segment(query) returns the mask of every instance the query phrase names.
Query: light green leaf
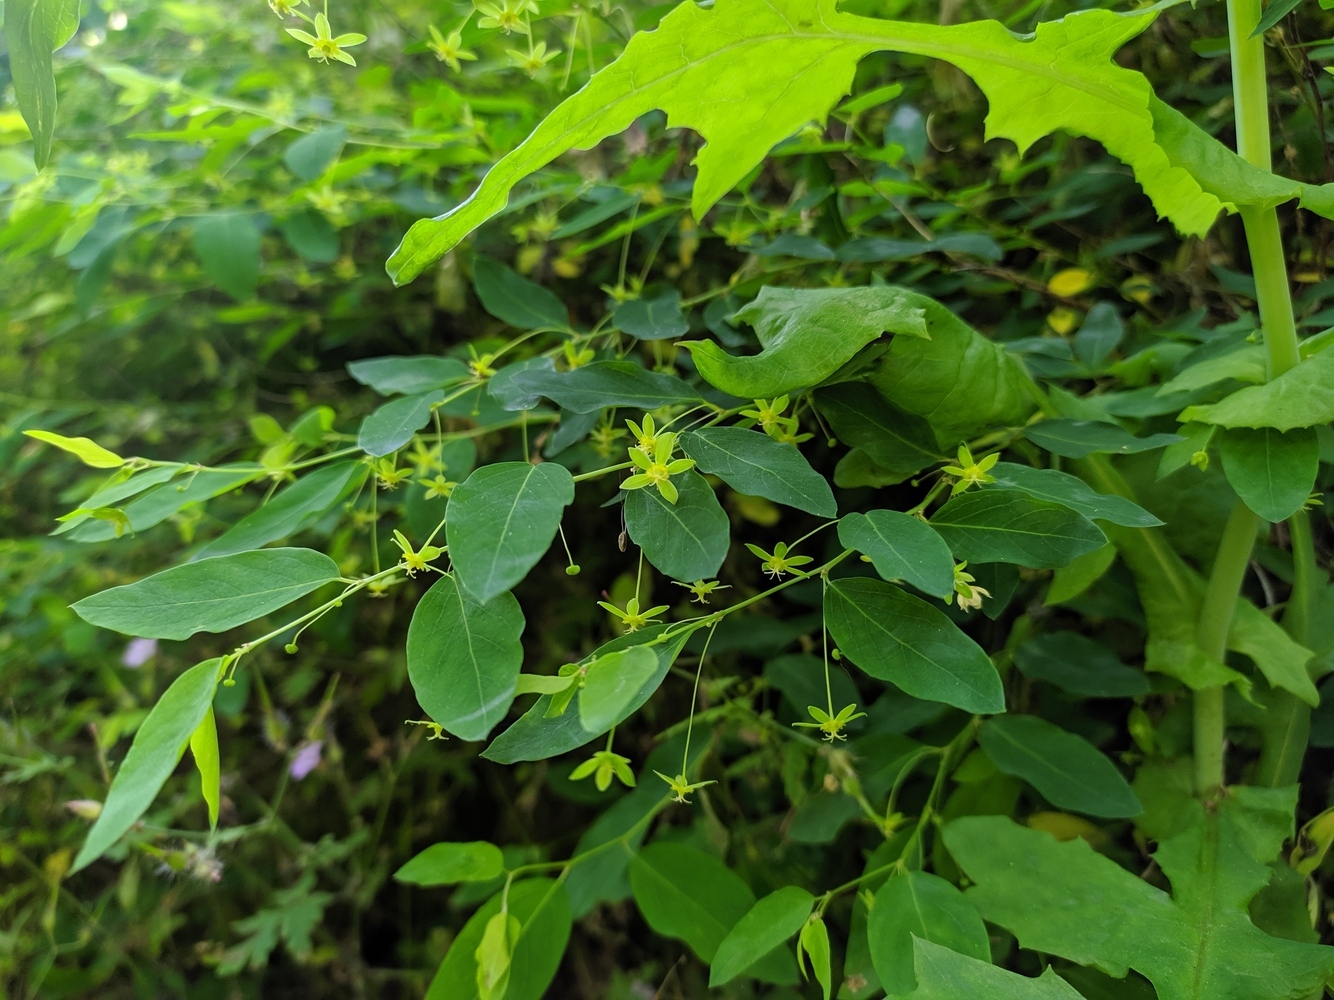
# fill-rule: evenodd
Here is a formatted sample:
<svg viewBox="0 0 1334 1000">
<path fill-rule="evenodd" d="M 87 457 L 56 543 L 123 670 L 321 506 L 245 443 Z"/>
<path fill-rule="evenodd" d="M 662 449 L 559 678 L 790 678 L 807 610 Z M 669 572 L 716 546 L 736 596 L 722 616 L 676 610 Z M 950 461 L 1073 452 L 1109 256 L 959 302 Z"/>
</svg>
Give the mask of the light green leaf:
<svg viewBox="0 0 1334 1000">
<path fill-rule="evenodd" d="M 1037 978 L 1028 978 L 991 965 L 988 961 L 969 957 L 920 937 L 913 942 L 917 988 L 906 1000 L 1061 1000 L 1083 1000 L 1081 994 L 1068 984 L 1049 967 Z"/>
<path fill-rule="evenodd" d="M 476 954 L 487 924 L 501 910 L 502 896 L 506 896 L 509 914 L 519 921 L 521 929 L 513 951 L 508 985 L 503 1000 L 542 1000 L 559 967 L 573 925 L 568 898 L 559 881 L 543 878 L 520 880 L 510 887 L 507 894 L 497 893 L 471 917 L 451 944 L 427 991 L 426 1000 L 482 1000 L 477 981 L 478 964 Z"/>
<path fill-rule="evenodd" d="M 346 367 L 353 379 L 382 395 L 404 394 L 413 395 L 469 378 L 469 370 L 464 362 L 456 358 L 433 356 L 388 356 L 349 362 Z"/>
<path fill-rule="evenodd" d="M 72 38 L 79 25 L 80 0 L 7 0 L 4 23 L 9 60 L 9 68 L 19 109 L 33 137 L 35 164 L 40 171 L 48 163 L 55 126 L 57 99 L 52 53 L 61 48 Z"/>
<path fill-rule="evenodd" d="M 478 255 L 473 259 L 473 278 L 478 297 L 488 313 L 516 328 L 525 330 L 541 328 L 568 329 L 568 315 L 566 307 L 553 292 L 518 274 L 511 269 L 489 257 Z"/>
<path fill-rule="evenodd" d="M 1206 387 L 1225 380 L 1236 380 L 1256 384 L 1265 383 L 1267 376 L 1266 348 L 1259 344 L 1247 344 L 1221 355 L 1211 357 L 1187 367 L 1157 390 L 1157 396 L 1165 396 L 1180 392 L 1189 392 Z"/>
<path fill-rule="evenodd" d="M 670 290 L 653 298 L 640 298 L 628 300 L 617 305 L 612 315 L 612 324 L 622 332 L 642 340 L 662 340 L 681 336 L 689 331 L 689 324 L 681 308 L 679 292 Z"/>
<path fill-rule="evenodd" d="M 557 532 L 564 509 L 574 498 L 574 482 L 569 470 L 555 463 L 502 462 L 477 469 L 453 491 L 448 505 L 446 532 L 450 557 L 463 586 L 483 602 L 519 583 L 548 550 Z"/>
<path fill-rule="evenodd" d="M 113 476 L 108 485 L 102 487 L 80 504 L 80 509 L 89 510 L 116 506 L 126 499 L 136 496 L 171 479 L 185 469 L 184 465 L 164 465 L 133 473 L 126 478 L 123 471 Z M 67 533 L 87 522 L 89 516 L 83 513 L 76 516 L 72 512 L 57 518 L 61 525 L 51 533 L 57 535 Z"/>
<path fill-rule="evenodd" d="M 885 286 L 852 288 L 794 289 L 763 287 L 756 299 L 735 314 L 735 320 L 753 325 L 763 350 L 757 355 L 739 357 L 728 354 L 712 341 L 684 342 L 704 378 L 719 389 L 741 398 L 769 398 L 815 386 L 831 376 L 863 348 L 887 333 L 923 337 L 928 336 L 923 305 L 928 299 L 904 289 Z"/>
<path fill-rule="evenodd" d="M 1106 647 L 1076 632 L 1058 631 L 1039 635 L 1022 643 L 1014 651 L 1015 664 L 1026 677 L 1050 683 L 1072 694 L 1087 697 L 1136 697 L 1149 693 L 1150 683 L 1142 672 L 1126 666 Z"/>
<path fill-rule="evenodd" d="M 179 467 L 138 474 L 154 478 L 160 475 L 162 484 L 145 492 L 123 508 L 133 533 L 143 532 L 195 504 L 199 504 L 261 477 L 267 472 L 263 467 L 252 463 L 238 463 L 210 469 Z M 88 543 L 106 541 L 116 537 L 113 526 L 107 523 L 85 520 L 77 525 L 70 538 L 75 541 Z M 99 500 L 99 504 L 115 504 L 116 500 Z"/>
<path fill-rule="evenodd" d="M 1162 525 L 1162 521 L 1132 501 L 1114 494 L 1099 494 L 1077 477 L 1052 469 L 1039 469 L 1007 462 L 999 462 L 988 471 L 996 481 L 996 487 L 1018 490 L 1036 498 L 1063 505 L 1091 519 L 1100 519 L 1128 527 L 1148 527 Z"/>
<path fill-rule="evenodd" d="M 193 759 L 200 776 L 201 792 L 207 806 L 210 828 L 216 829 L 220 802 L 220 751 L 215 717 L 211 703 L 203 718 L 190 737 L 189 744 Z"/>
<path fill-rule="evenodd" d="M 843 471 L 844 463 L 860 452 L 888 473 L 886 484 L 899 482 L 940 460 L 941 452 L 937 445 L 934 430 L 925 419 L 894 406 L 871 386 L 860 382 L 848 382 L 818 390 L 815 394 L 816 405 L 829 422 L 837 438 L 854 449 L 839 465 L 839 471 Z"/>
<path fill-rule="evenodd" d="M 125 464 L 125 459 L 106 449 L 85 437 L 70 438 L 53 432 L 41 430 L 26 430 L 22 432 L 27 436 L 52 445 L 75 456 L 87 466 L 104 469 L 117 468 Z"/>
<path fill-rule="evenodd" d="M 452 576 L 442 576 L 425 594 L 414 611 L 407 637 L 407 672 L 420 705 L 434 721 L 459 738 L 472 741 L 483 740 L 503 717 L 512 701 L 524 654 L 520 639 L 525 623 L 518 601 L 509 593 L 500 593 L 487 602 L 480 602 L 468 591 L 458 586 Z"/>
<path fill-rule="evenodd" d="M 244 301 L 254 297 L 261 269 L 260 250 L 260 233 L 251 215 L 241 212 L 205 217 L 194 224 L 193 245 L 205 274 L 220 288 L 237 301 Z"/>
<path fill-rule="evenodd" d="M 594 660 L 587 668 L 584 684 L 578 695 L 579 704 L 578 711 L 581 725 L 592 736 L 606 731 L 622 717 L 626 708 L 657 669 L 659 659 L 652 649 L 642 645 L 619 650 Z"/>
<path fill-rule="evenodd" d="M 1109 759 L 1084 739 L 1033 715 L 1010 715 L 987 720 L 978 732 L 979 744 L 999 770 L 1028 782 L 1052 804 L 1063 809 L 1106 818 L 1127 818 L 1140 814 L 1142 807 L 1127 782 Z"/>
<path fill-rule="evenodd" d="M 1076 558 L 1065 566 L 1057 568 L 1053 573 L 1051 583 L 1044 598 L 1044 604 L 1048 606 L 1058 605 L 1079 596 L 1106 573 L 1116 559 L 1116 547 L 1109 543 L 1103 547 Z"/>
<path fill-rule="evenodd" d="M 655 568 L 674 579 L 687 582 L 715 577 L 727 554 L 730 538 L 730 521 L 712 489 L 702 475 L 692 469 L 671 478 L 679 493 L 676 504 L 668 503 L 653 487 L 628 491 L 625 500 L 625 522 L 630 539 L 642 548 L 645 556 Z"/>
<path fill-rule="evenodd" d="M 358 447 L 372 456 L 380 457 L 396 451 L 408 443 L 430 420 L 433 407 L 442 402 L 445 397 L 442 390 L 432 390 L 395 399 L 382 405 L 363 420 L 358 433 Z"/>
<path fill-rule="evenodd" d="M 889 584 L 869 578 L 855 577 L 830 580 L 825 594 L 826 625 L 842 653 L 869 675 L 891 682 L 913 697 L 949 704 L 969 712 L 988 713 L 1004 712 L 1004 694 L 996 669 L 981 648 L 953 624 L 943 612 Z"/>
<path fill-rule="evenodd" d="M 553 675 L 520 674 L 516 684 L 515 692 L 516 696 L 527 694 L 555 694 L 566 690 L 574 681 L 573 677 Z"/>
<path fill-rule="evenodd" d="M 820 985 L 823 1000 L 830 1000 L 832 983 L 831 964 L 831 953 L 828 930 L 822 917 L 814 916 L 801 928 L 798 947 L 799 963 L 804 970 L 804 964 L 801 960 L 803 955 L 809 959 L 811 967 L 811 974 Z"/>
<path fill-rule="evenodd" d="M 720 987 L 745 972 L 749 967 L 789 939 L 801 929 L 812 909 L 814 897 L 804 889 L 789 884 L 758 900 L 735 924 L 719 944 L 711 962 L 709 988 Z"/>
<path fill-rule="evenodd" d="M 1319 447 L 1314 428 L 1304 427 L 1283 432 L 1270 428 L 1235 428 L 1226 430 L 1221 436 L 1219 450 L 1223 469 L 1229 483 L 1247 507 L 1264 519 L 1275 523 L 1285 520 L 1303 507 L 1314 488 L 1320 462 Z"/>
<path fill-rule="evenodd" d="M 393 876 L 396 881 L 423 886 L 446 885 L 467 882 L 483 882 L 497 877 L 504 872 L 504 858 L 499 848 L 485 841 L 468 842 L 443 842 L 434 844 L 421 851 L 397 870 Z"/>
<path fill-rule="evenodd" d="M 128 754 L 117 769 L 103 807 L 70 870 L 78 871 L 97 859 L 121 837 L 144 813 L 175 768 L 192 736 L 210 711 L 219 676 L 221 660 L 215 658 L 193 666 L 174 680 L 151 710 L 137 731 Z"/>
<path fill-rule="evenodd" d="M 367 475 L 367 466 L 359 461 L 330 464 L 306 475 L 245 517 L 199 551 L 197 559 L 251 550 L 292 535 L 307 527 L 340 501 L 358 488 Z"/>
<path fill-rule="evenodd" d="M 319 179 L 339 155 L 347 139 L 347 129 L 342 124 L 309 132 L 299 137 L 289 144 L 283 155 L 284 164 L 301 180 L 308 182 Z"/>
<path fill-rule="evenodd" d="M 1076 558 L 1100 548 L 1108 542 L 1104 533 L 1084 516 L 1061 504 L 1039 499 L 1019 490 L 988 488 L 961 494 L 953 498 L 931 517 L 930 524 L 946 541 L 956 556 L 971 563 L 1005 562 L 1032 568 L 1050 568 L 1066 565 Z"/>
<path fill-rule="evenodd" d="M 273 548 L 214 557 L 167 569 L 137 582 L 103 591 L 79 601 L 71 607 L 87 622 L 135 637 L 182 640 L 198 632 L 221 632 L 266 615 L 340 577 L 337 565 L 323 553 L 301 548 Z"/>
<path fill-rule="evenodd" d="M 738 427 L 712 427 L 684 433 L 679 442 L 683 451 L 695 461 L 700 472 L 716 475 L 740 494 L 761 497 L 826 518 L 836 517 L 837 505 L 828 482 L 814 470 L 795 445 L 779 442 L 766 434 Z"/>
<path fill-rule="evenodd" d="M 1283 431 L 1327 424 L 1334 421 L 1334 350 L 1323 350 L 1265 384 L 1243 388 L 1214 404 L 1189 406 L 1181 414 L 1178 420 L 1220 425 L 1227 428 L 1253 428 L 1270 427 Z"/>
<path fill-rule="evenodd" d="M 953 594 L 954 563 L 948 544 L 932 527 L 918 518 L 898 511 L 876 510 L 865 514 L 855 513 L 844 516 L 839 523 L 838 532 L 840 543 L 868 555 L 878 574 L 887 581 L 903 580 L 926 593 L 943 599 Z"/>
<path fill-rule="evenodd" d="M 1179 435 L 1160 433 L 1139 439 L 1115 424 L 1092 420 L 1048 419 L 1025 428 L 1023 433 L 1027 439 L 1056 455 L 1078 459 L 1094 453 L 1129 454 L 1158 449 L 1182 440 Z"/>
<path fill-rule="evenodd" d="M 952 856 L 976 886 L 967 894 L 984 918 L 1016 933 L 1021 946 L 1094 967 L 1119 978 L 1131 967 L 1154 983 L 1159 1000 L 1269 1000 L 1312 996 L 1334 971 L 1334 948 L 1299 943 L 1269 936 L 1250 923 L 1246 904 L 1272 876 L 1266 863 L 1277 854 L 1290 828 L 1296 789 L 1273 790 L 1237 787 L 1207 816 L 1197 803 L 1191 828 L 1160 843 L 1154 858 L 1174 887 L 1172 897 L 1094 850 L 1081 838 L 1059 843 L 1048 833 L 1019 826 L 1001 816 L 959 818 L 944 829 L 944 841 Z"/>
<path fill-rule="evenodd" d="M 651 410 L 678 403 L 696 403 L 701 401 L 700 395 L 686 383 L 673 375 L 649 371 L 629 361 L 613 361 L 588 364 L 567 372 L 529 370 L 516 374 L 513 381 L 516 388 L 547 397 L 564 409 L 574 413 L 589 413 L 613 406 Z"/>
<path fill-rule="evenodd" d="M 909 871 L 889 877 L 877 892 L 868 914 L 867 927 L 868 942 L 875 969 L 888 995 L 910 994 L 917 985 L 914 973 L 914 940 L 924 940 L 981 961 L 990 960 L 990 945 L 986 930 L 975 908 L 953 884 L 938 876 L 919 871 Z"/>
<path fill-rule="evenodd" d="M 658 842 L 641 849 L 630 862 L 630 879 L 635 901 L 648 926 L 657 934 L 685 941 L 701 960 L 711 963 L 721 943 L 735 925 L 755 904 L 754 894 L 742 879 L 713 855 L 682 843 Z"/>
</svg>

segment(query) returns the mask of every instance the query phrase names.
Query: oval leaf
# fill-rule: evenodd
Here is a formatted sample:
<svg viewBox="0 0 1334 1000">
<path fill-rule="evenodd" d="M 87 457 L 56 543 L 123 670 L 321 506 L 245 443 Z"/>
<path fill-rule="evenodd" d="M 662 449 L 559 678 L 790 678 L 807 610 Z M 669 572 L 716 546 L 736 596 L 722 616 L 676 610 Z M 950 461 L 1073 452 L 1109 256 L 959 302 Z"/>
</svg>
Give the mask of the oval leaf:
<svg viewBox="0 0 1334 1000">
<path fill-rule="evenodd" d="M 630 862 L 630 881 L 636 903 L 649 926 L 658 934 L 682 940 L 705 962 L 712 961 L 721 943 L 733 927 L 754 905 L 755 897 L 744 881 L 715 856 L 685 844 L 662 842 L 643 847 Z"/>
<path fill-rule="evenodd" d="M 1115 424 L 1092 420 L 1052 419 L 1024 428 L 1024 437 L 1055 455 L 1078 459 L 1094 453 L 1129 454 L 1158 449 L 1183 439 L 1178 434 L 1155 434 L 1145 438 L 1138 438 Z"/>
<path fill-rule="evenodd" d="M 432 356 L 389 356 L 349 362 L 346 367 L 352 378 L 381 395 L 406 394 L 417 394 L 469 378 L 469 370 L 464 362 L 455 358 Z"/>
<path fill-rule="evenodd" d="M 868 914 L 867 933 L 873 964 L 885 990 L 891 996 L 911 993 L 916 985 L 914 973 L 914 939 L 925 940 L 979 960 L 990 960 L 990 945 L 986 929 L 976 910 L 953 884 L 935 875 L 919 871 L 910 871 L 889 878 L 877 892 Z"/>
<path fill-rule="evenodd" d="M 789 939 L 799 931 L 811 912 L 815 897 L 798 886 L 785 886 L 762 898 L 739 919 L 719 945 L 711 964 L 709 984 L 711 988 L 721 986 L 740 975 L 757 961 Z"/>
<path fill-rule="evenodd" d="M 680 441 L 683 452 L 695 460 L 700 471 L 716 475 L 740 494 L 761 497 L 823 517 L 836 517 L 837 505 L 828 482 L 814 470 L 794 445 L 777 441 L 766 434 L 738 427 L 713 427 L 683 434 Z"/>
<path fill-rule="evenodd" d="M 201 781 L 201 793 L 206 802 L 211 830 L 216 828 L 220 804 L 220 751 L 215 717 L 211 703 L 201 722 L 191 735 L 189 745 Z"/>
<path fill-rule="evenodd" d="M 709 484 L 697 471 L 691 469 L 671 479 L 679 493 L 676 504 L 668 503 L 653 487 L 627 491 L 625 502 L 626 527 L 631 540 L 640 546 L 649 562 L 661 572 L 677 580 L 690 582 L 715 576 L 727 554 L 730 541 L 730 521 Z"/>
<path fill-rule="evenodd" d="M 1070 693 L 1087 697 L 1135 697 L 1149 693 L 1150 682 L 1143 672 L 1124 665 L 1107 647 L 1074 632 L 1063 631 L 1043 634 L 1021 644 L 1014 651 L 1015 664 L 1025 676 L 1050 683 Z"/>
<path fill-rule="evenodd" d="M 52 445 L 74 455 L 86 465 L 95 468 L 117 468 L 123 465 L 126 460 L 86 437 L 71 438 L 53 432 L 41 430 L 26 430 L 22 432 L 27 436 Z"/>
<path fill-rule="evenodd" d="M 1069 474 L 1050 469 L 1038 469 L 1011 463 L 999 462 L 988 472 L 996 481 L 996 487 L 1014 489 L 1034 497 L 1063 505 L 1091 519 L 1100 519 L 1128 527 L 1150 527 L 1164 524 L 1161 520 L 1128 499 L 1115 495 L 1098 493 L 1081 480 Z"/>
<path fill-rule="evenodd" d="M 473 278 L 478 297 L 487 312 L 514 327 L 525 330 L 546 327 L 562 329 L 568 326 L 567 308 L 555 294 L 491 258 L 479 255 L 473 260 Z"/>
<path fill-rule="evenodd" d="M 515 388 L 547 397 L 571 413 L 590 413 L 614 406 L 650 410 L 677 403 L 700 402 L 700 395 L 681 379 L 669 374 L 649 371 L 629 361 L 593 362 L 565 373 L 532 368 L 514 375 Z"/>
<path fill-rule="evenodd" d="M 430 421 L 432 408 L 444 400 L 444 393 L 439 390 L 432 390 L 394 400 L 381 406 L 363 420 L 358 433 L 358 447 L 372 456 L 379 457 L 390 454 L 406 445 L 416 433 Z"/>
<path fill-rule="evenodd" d="M 863 553 L 869 557 L 878 574 L 887 581 L 903 580 L 932 596 L 946 598 L 953 594 L 954 574 L 954 561 L 949 547 L 939 533 L 920 519 L 898 511 L 876 510 L 865 514 L 857 513 L 847 515 L 839 521 L 838 534 L 840 543 Z"/>
<path fill-rule="evenodd" d="M 956 557 L 971 563 L 1009 563 L 1032 568 L 1053 568 L 1065 565 L 1082 555 L 1100 548 L 1108 542 L 1104 533 L 1086 517 L 1060 504 L 1038 499 L 1017 490 L 989 488 L 955 496 L 931 517 L 930 524 L 948 543 Z"/>
<path fill-rule="evenodd" d="M 620 719 L 625 709 L 658 668 L 658 658 L 650 648 L 641 645 L 619 650 L 594 660 L 587 668 L 584 685 L 579 693 L 579 716 L 582 727 L 591 735 L 605 732 Z"/>
<path fill-rule="evenodd" d="M 195 558 L 205 558 L 255 549 L 289 536 L 308 526 L 361 484 L 367 472 L 366 464 L 358 462 L 334 463 L 310 473 L 278 494 L 274 498 L 239 521 L 221 536 L 203 547 Z"/>
<path fill-rule="evenodd" d="M 1219 448 L 1224 472 L 1229 483 L 1249 509 L 1266 520 L 1275 523 L 1285 520 L 1303 507 L 1314 489 L 1320 462 L 1320 450 L 1315 429 L 1301 428 L 1284 432 L 1271 428 L 1250 429 L 1236 428 L 1222 433 Z"/>
<path fill-rule="evenodd" d="M 394 880 L 424 886 L 430 886 L 485 881 L 498 877 L 504 872 L 504 858 L 499 848 L 485 841 L 464 842 L 446 842 L 434 844 L 417 854 L 394 873 Z"/>
</svg>

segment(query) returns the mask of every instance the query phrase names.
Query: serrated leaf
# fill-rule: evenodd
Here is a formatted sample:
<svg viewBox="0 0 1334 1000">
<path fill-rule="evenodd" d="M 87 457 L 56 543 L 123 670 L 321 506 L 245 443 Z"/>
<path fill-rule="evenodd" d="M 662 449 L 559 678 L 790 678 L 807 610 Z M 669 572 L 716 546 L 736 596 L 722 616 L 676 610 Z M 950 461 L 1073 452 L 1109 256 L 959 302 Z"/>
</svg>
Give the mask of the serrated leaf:
<svg viewBox="0 0 1334 1000">
<path fill-rule="evenodd" d="M 478 468 L 452 492 L 447 510 L 446 536 L 451 560 L 464 587 L 483 603 L 520 582 L 547 551 L 556 535 L 565 508 L 574 500 L 574 482 L 569 470 L 555 463 L 504 462 Z"/>
<path fill-rule="evenodd" d="M 969 712 L 988 713 L 1004 712 L 1004 694 L 998 673 L 982 649 L 962 632 L 940 610 L 888 583 L 861 577 L 830 580 L 825 594 L 826 625 L 842 653 L 869 675 L 891 682 L 913 697 L 949 704 Z"/>
<path fill-rule="evenodd" d="M 784 886 L 759 900 L 738 920 L 720 943 L 711 962 L 709 984 L 710 988 L 721 986 L 742 974 L 756 962 L 791 938 L 801 929 L 812 909 L 814 896 L 797 886 Z"/>
<path fill-rule="evenodd" d="M 297 533 L 329 510 L 364 481 L 367 471 L 366 465 L 359 462 L 333 463 L 306 475 L 245 517 L 200 550 L 195 559 L 252 550 Z"/>
<path fill-rule="evenodd" d="M 1084 739 L 1033 715 L 1008 715 L 987 720 L 978 732 L 979 744 L 999 770 L 1028 782 L 1051 804 L 1066 810 L 1107 818 L 1128 818 L 1139 814 L 1143 809 L 1127 782 L 1109 759 Z"/>
<path fill-rule="evenodd" d="M 353 379 L 382 395 L 404 394 L 414 395 L 469 378 L 468 365 L 456 358 L 433 356 L 387 356 L 350 362 L 346 367 Z"/>
<path fill-rule="evenodd" d="M 587 668 L 583 686 L 578 693 L 578 713 L 581 725 L 591 736 L 608 730 L 622 718 L 626 708 L 656 671 L 659 661 L 652 649 L 641 645 L 619 650 L 594 660 Z"/>
<path fill-rule="evenodd" d="M 1130 527 L 1149 527 L 1161 525 L 1162 521 L 1132 501 L 1114 494 L 1098 493 L 1077 477 L 1052 469 L 1039 469 L 1007 462 L 999 462 L 988 471 L 996 481 L 995 487 L 1015 489 L 1034 497 L 1063 505 L 1091 519 L 1099 519 Z"/>
<path fill-rule="evenodd" d="M 846 515 L 839 522 L 838 532 L 840 543 L 868 555 L 878 574 L 886 581 L 903 580 L 927 594 L 942 598 L 952 595 L 954 580 L 954 561 L 946 541 L 929 525 L 918 518 L 898 511 L 876 510 L 865 514 L 857 513 Z"/>
<path fill-rule="evenodd" d="M 413 436 L 430 422 L 432 409 L 444 400 L 445 394 L 440 390 L 431 390 L 395 399 L 382 405 L 364 419 L 359 429 L 357 444 L 366 453 L 375 457 L 384 456 L 396 451 L 412 440 Z"/>
<path fill-rule="evenodd" d="M 1095 420 L 1049 419 L 1025 428 L 1024 436 L 1038 446 L 1063 457 L 1079 459 L 1095 453 L 1129 454 L 1162 448 L 1182 440 L 1178 434 L 1154 434 L 1144 438 L 1136 437 L 1117 425 Z"/>
<path fill-rule="evenodd" d="M 1015 664 L 1026 677 L 1050 683 L 1072 694 L 1088 697 L 1137 697 L 1148 693 L 1150 689 L 1148 678 L 1140 671 L 1126 666 L 1105 646 L 1077 633 L 1066 631 L 1043 633 L 1024 642 L 1014 650 Z"/>
<path fill-rule="evenodd" d="M 730 541 L 730 521 L 712 489 L 702 475 L 692 469 L 671 478 L 679 493 L 676 503 L 669 503 L 652 487 L 628 491 L 625 500 L 625 523 L 630 539 L 642 549 L 645 557 L 656 569 L 676 580 L 687 582 L 715 577 L 726 556 Z"/>
<path fill-rule="evenodd" d="M 424 595 L 414 611 L 407 637 L 407 670 L 419 704 L 435 722 L 460 739 L 483 740 L 503 717 L 514 697 L 524 652 L 520 639 L 525 623 L 519 604 L 511 594 L 501 593 L 482 603 L 450 576 L 442 576 Z"/>
<path fill-rule="evenodd" d="M 711 963 L 721 943 L 736 924 L 755 904 L 754 894 L 741 878 L 714 856 L 686 844 L 658 842 L 641 849 L 630 862 L 630 878 L 635 901 L 647 924 L 658 934 L 684 941 L 701 960 Z"/>
<path fill-rule="evenodd" d="M 564 329 L 568 327 L 568 314 L 565 306 L 555 294 L 491 258 L 479 255 L 473 260 L 473 278 L 478 297 L 488 313 L 516 328 L 526 330 L 544 328 Z"/>
<path fill-rule="evenodd" d="M 49 159 L 54 130 L 57 102 L 52 53 L 66 44 L 78 28 L 80 17 L 80 0 L 10 0 L 6 5 L 4 26 L 9 59 L 9 68 L 19 109 L 33 137 L 35 166 L 41 171 Z"/>
<path fill-rule="evenodd" d="M 503 855 L 499 848 L 485 841 L 468 842 L 445 842 L 433 844 L 420 852 L 394 872 L 393 878 L 397 881 L 423 886 L 429 886 L 488 881 L 502 874 L 505 869 Z"/>
<path fill-rule="evenodd" d="M 221 632 L 266 615 L 341 577 L 337 565 L 323 553 L 301 548 L 273 548 L 214 557 L 167 569 L 137 582 L 101 591 L 71 606 L 87 622 L 137 637 L 182 640 L 198 632 Z"/>
<path fill-rule="evenodd" d="M 54 446 L 73 455 L 86 465 L 101 469 L 117 468 L 125 464 L 126 460 L 86 437 L 67 437 L 53 432 L 41 430 L 24 430 L 24 435 Z"/>
<path fill-rule="evenodd" d="M 1249 509 L 1265 520 L 1275 523 L 1285 520 L 1303 507 L 1314 489 L 1320 462 L 1320 451 L 1315 429 L 1307 427 L 1282 432 L 1271 428 L 1231 428 L 1220 434 L 1219 451 L 1224 472 L 1229 483 Z"/>
<path fill-rule="evenodd" d="M 1033 568 L 1053 568 L 1068 564 L 1075 558 L 1102 547 L 1108 541 L 1103 532 L 1087 518 L 1063 505 L 1036 498 L 1024 492 L 993 487 L 961 494 L 953 498 L 932 516 L 929 523 L 945 540 L 957 558 L 973 563 L 1003 562 Z"/>
<path fill-rule="evenodd" d="M 679 442 L 683 451 L 696 462 L 700 472 L 716 475 L 736 491 L 744 495 L 761 497 L 826 518 L 836 517 L 837 505 L 828 482 L 814 470 L 795 445 L 779 442 L 766 434 L 738 427 L 711 427 L 683 434 Z"/>
<path fill-rule="evenodd" d="M 981 919 L 972 905 L 954 885 L 935 875 L 919 871 L 908 871 L 889 877 L 876 893 L 867 917 L 867 935 L 872 961 L 886 993 L 891 996 L 911 993 L 917 985 L 914 969 L 914 940 L 924 940 L 981 961 L 990 959 L 990 943 Z"/>
<path fill-rule="evenodd" d="M 631 407 L 643 410 L 651 410 L 678 403 L 696 403 L 701 401 L 700 395 L 685 382 L 675 376 L 659 372 L 651 372 L 629 361 L 594 362 L 568 372 L 557 372 L 531 369 L 515 375 L 513 384 L 519 389 L 549 398 L 560 407 L 573 413 L 591 413 L 610 407 Z"/>
<path fill-rule="evenodd" d="M 136 732 L 131 748 L 117 770 L 103 807 L 73 863 L 72 872 L 80 870 L 98 858 L 120 838 L 144 813 L 175 768 L 192 736 L 210 711 L 217 684 L 221 660 L 215 658 L 195 665 L 175 679 L 159 699 Z"/>
<path fill-rule="evenodd" d="M 214 713 L 211 703 L 203 718 L 189 738 L 189 744 L 193 759 L 200 777 L 201 793 L 206 803 L 210 828 L 216 829 L 221 798 L 220 783 L 220 749 Z"/>
</svg>

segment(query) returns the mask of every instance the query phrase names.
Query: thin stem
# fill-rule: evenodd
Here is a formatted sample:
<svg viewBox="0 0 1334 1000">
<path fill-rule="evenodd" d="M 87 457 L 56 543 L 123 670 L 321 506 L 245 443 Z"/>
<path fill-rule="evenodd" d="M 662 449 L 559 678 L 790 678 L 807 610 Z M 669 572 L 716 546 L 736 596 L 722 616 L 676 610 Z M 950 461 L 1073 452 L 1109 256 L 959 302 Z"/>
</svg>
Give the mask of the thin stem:
<svg viewBox="0 0 1334 1000">
<path fill-rule="evenodd" d="M 687 774 L 689 759 L 689 750 L 692 733 L 699 684 L 703 666 L 709 645 L 716 630 L 716 623 L 710 630 L 706 639 L 698 661 L 692 694 L 690 713 L 683 754 L 683 761 L 680 774 L 684 778 Z"/>
</svg>

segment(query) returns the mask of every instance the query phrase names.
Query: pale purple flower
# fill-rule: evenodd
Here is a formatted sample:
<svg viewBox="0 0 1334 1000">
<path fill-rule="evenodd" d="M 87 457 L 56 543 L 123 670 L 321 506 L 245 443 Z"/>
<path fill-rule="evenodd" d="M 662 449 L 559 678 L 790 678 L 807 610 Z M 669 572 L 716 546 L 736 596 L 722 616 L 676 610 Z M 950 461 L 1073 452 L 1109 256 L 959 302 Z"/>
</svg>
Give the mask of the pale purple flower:
<svg viewBox="0 0 1334 1000">
<path fill-rule="evenodd" d="M 123 666 L 133 669 L 138 668 L 156 655 L 158 647 L 158 640 L 151 638 L 133 638 L 126 646 L 122 655 L 121 662 Z"/>
<path fill-rule="evenodd" d="M 289 766 L 289 774 L 294 780 L 299 781 L 305 778 L 321 761 L 322 740 L 315 740 L 304 744 L 298 749 Z"/>
</svg>

